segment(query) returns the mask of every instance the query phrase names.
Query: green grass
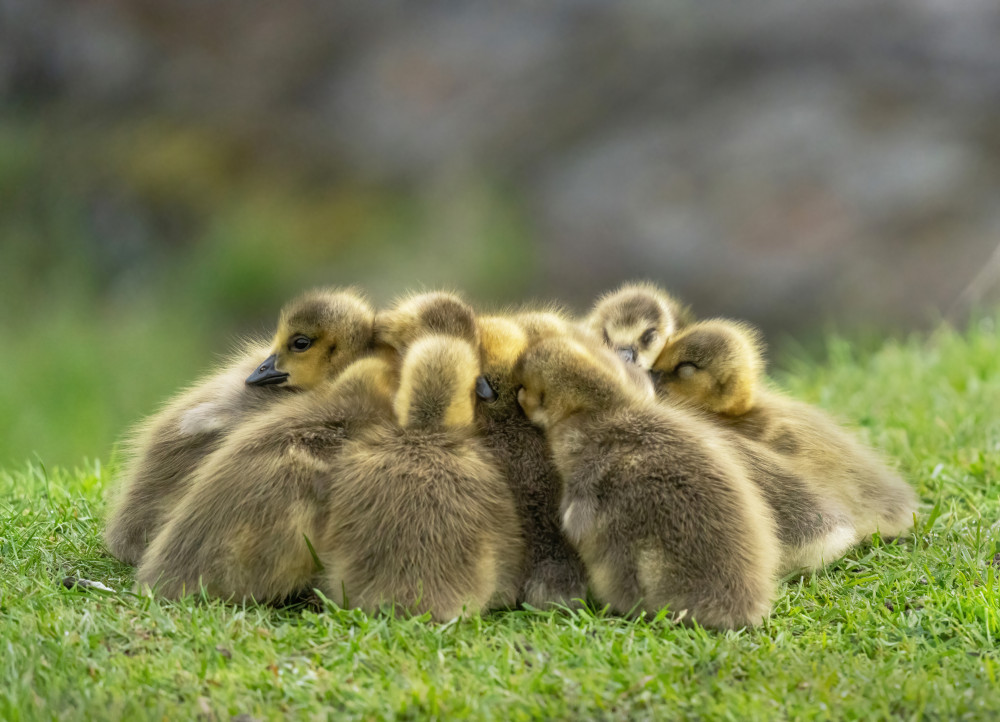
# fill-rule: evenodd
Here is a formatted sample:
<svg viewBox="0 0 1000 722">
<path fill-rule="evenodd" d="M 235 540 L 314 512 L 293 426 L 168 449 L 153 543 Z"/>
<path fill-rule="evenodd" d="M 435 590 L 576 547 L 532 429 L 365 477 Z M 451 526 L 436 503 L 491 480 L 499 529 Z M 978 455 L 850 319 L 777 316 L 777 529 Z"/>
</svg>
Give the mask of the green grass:
<svg viewBox="0 0 1000 722">
<path fill-rule="evenodd" d="M 0 719 L 226 719 L 243 714 L 262 719 L 390 718 L 579 719 L 754 719 L 871 718 L 994 719 L 1000 714 L 1000 396 L 1000 340 L 991 317 L 964 334 L 943 330 L 929 338 L 890 343 L 873 354 L 857 355 L 844 340 L 831 340 L 827 363 L 799 363 L 783 381 L 794 394 L 840 414 L 894 459 L 920 491 L 924 505 L 913 534 L 890 545 L 876 541 L 812 576 L 784 583 L 770 620 L 758 630 L 724 633 L 676 627 L 663 618 L 632 622 L 591 611 L 568 613 L 513 612 L 445 625 L 336 610 L 276 609 L 191 600 L 175 604 L 117 593 L 67 591 L 59 581 L 70 574 L 129 590 L 133 571 L 108 557 L 99 538 L 108 470 L 96 464 L 80 471 L 45 470 L 38 464 L 0 475 Z"/>
</svg>

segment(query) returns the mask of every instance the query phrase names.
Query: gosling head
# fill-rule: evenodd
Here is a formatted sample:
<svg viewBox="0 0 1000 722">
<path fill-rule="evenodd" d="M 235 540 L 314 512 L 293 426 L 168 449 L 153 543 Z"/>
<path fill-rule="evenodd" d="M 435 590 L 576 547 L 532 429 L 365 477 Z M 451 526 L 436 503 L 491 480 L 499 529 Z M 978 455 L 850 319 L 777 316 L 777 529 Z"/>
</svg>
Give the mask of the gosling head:
<svg viewBox="0 0 1000 722">
<path fill-rule="evenodd" d="M 687 312 L 672 296 L 651 284 L 624 284 L 620 289 L 601 296 L 583 323 L 626 362 L 636 364 L 644 370 L 649 370 L 669 338 L 687 322 Z"/>
<path fill-rule="evenodd" d="M 623 369 L 609 364 L 578 340 L 567 336 L 549 336 L 531 346 L 524 352 L 514 368 L 514 380 L 520 387 L 517 393 L 518 402 L 528 418 L 537 426 L 545 430 L 577 413 L 602 411 L 637 397 L 638 393 L 629 383 Z"/>
<path fill-rule="evenodd" d="M 696 407 L 726 415 L 737 416 L 747 413 L 753 407 L 763 365 L 762 344 L 759 333 L 751 326 L 724 320 L 712 320 L 694 324 L 678 335 L 665 346 L 653 365 L 651 372 L 658 392 L 672 400 L 682 401 Z"/>
<path fill-rule="evenodd" d="M 456 294 L 440 291 L 410 295 L 399 301 L 391 309 L 377 313 L 375 324 L 375 340 L 380 346 L 387 347 L 402 355 L 414 341 L 427 334 L 439 334 L 462 339 L 478 347 L 479 340 L 474 310 Z"/>
<path fill-rule="evenodd" d="M 482 371 L 476 381 L 477 413 L 487 419 L 500 420 L 519 414 L 516 397 L 516 388 L 511 379 L 512 371 L 519 357 L 528 344 L 528 338 L 523 328 L 508 316 L 482 316 L 477 319 L 481 342 L 480 347 Z"/>
<path fill-rule="evenodd" d="M 309 390 L 325 380 L 334 377 L 371 347 L 373 342 L 374 311 L 365 299 L 352 290 L 320 289 L 305 293 L 282 307 L 277 329 L 270 347 L 270 354 L 245 381 L 248 386 L 275 386 L 291 390 Z"/>
<path fill-rule="evenodd" d="M 476 392 L 478 402 L 477 409 L 484 417 L 494 419 L 507 419 L 520 414 L 517 396 L 518 386 L 514 381 L 514 369 L 525 350 L 540 340 L 550 336 L 558 336 L 579 338 L 586 344 L 592 339 L 588 332 L 581 332 L 559 308 L 549 307 L 543 309 L 523 310 L 500 316 L 483 316 L 478 319 L 480 332 L 483 375 L 477 379 Z M 589 346 L 592 350 L 605 351 Z"/>
</svg>

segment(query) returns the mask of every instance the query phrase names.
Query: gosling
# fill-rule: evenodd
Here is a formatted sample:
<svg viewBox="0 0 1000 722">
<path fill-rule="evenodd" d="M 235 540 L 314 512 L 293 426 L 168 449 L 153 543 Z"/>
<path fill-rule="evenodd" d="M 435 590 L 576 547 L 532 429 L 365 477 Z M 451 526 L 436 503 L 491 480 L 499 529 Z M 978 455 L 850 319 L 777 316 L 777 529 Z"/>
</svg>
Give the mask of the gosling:
<svg viewBox="0 0 1000 722">
<path fill-rule="evenodd" d="M 308 292 L 284 306 L 270 348 L 257 341 L 249 343 L 220 371 L 210 375 L 173 399 L 159 412 L 142 422 L 131 434 L 126 445 L 127 460 L 110 503 L 105 539 L 111 553 L 125 563 L 138 564 L 148 545 L 162 525 L 166 514 L 176 505 L 186 489 L 188 476 L 221 442 L 225 435 L 244 418 L 282 399 L 291 391 L 305 391 L 335 376 L 372 346 L 374 309 L 354 290 L 325 289 Z"/>
<path fill-rule="evenodd" d="M 514 603 L 522 561 L 521 531 L 511 492 L 479 437 L 474 417 L 474 394 L 480 372 L 478 350 L 464 338 L 431 334 L 410 342 L 403 358 L 399 388 L 392 403 L 396 418 L 371 428 L 346 444 L 330 490 L 328 523 L 323 543 L 327 585 L 333 598 L 373 613 L 390 605 L 414 614 L 428 613 L 438 622 Z"/>
<path fill-rule="evenodd" d="M 222 600 L 276 603 L 305 593 L 319 583 L 318 547 L 326 522 L 330 488 L 345 440 L 357 436 L 370 425 L 391 417 L 395 373 L 388 361 L 371 355 L 355 362 L 336 379 L 322 383 L 310 393 L 285 396 L 235 429 L 192 475 L 188 492 L 176 507 L 142 559 L 136 577 L 140 585 L 170 599 L 201 591 Z"/>
<path fill-rule="evenodd" d="M 720 629 L 759 624 L 770 611 L 780 555 L 770 512 L 729 448 L 710 424 L 685 410 L 665 408 L 634 389 L 623 372 L 597 360 L 592 350 L 569 338 L 548 337 L 527 350 L 518 363 L 514 376 L 521 385 L 517 399 L 530 420 L 545 430 L 562 483 L 560 511 L 563 529 L 587 566 L 592 593 L 619 613 L 655 613 L 667 605 L 677 618 Z"/>
<path fill-rule="evenodd" d="M 488 448 L 513 494 L 524 533 L 525 556 L 517 596 L 518 601 L 540 609 L 551 605 L 578 606 L 586 599 L 587 577 L 583 562 L 560 528 L 559 515 L 559 477 L 543 434 L 525 416 L 517 402 L 517 385 L 512 377 L 515 364 L 534 333 L 541 333 L 537 325 L 550 322 L 562 325 L 558 317 L 514 315 L 479 317 L 483 369 L 477 383 L 476 417 L 482 432 L 484 445 Z"/>
<path fill-rule="evenodd" d="M 788 397 L 768 387 L 763 378 L 762 346 L 758 333 L 748 325 L 717 319 L 692 325 L 667 345 L 651 370 L 659 396 L 673 403 L 682 403 L 711 412 L 716 422 L 747 440 L 770 449 L 797 477 L 809 480 L 809 491 L 833 510 L 827 515 L 841 519 L 832 529 L 825 552 L 827 562 L 839 546 L 842 551 L 877 532 L 885 539 L 896 537 L 910 529 L 919 502 L 912 487 L 880 459 L 878 454 L 817 408 Z M 781 523 L 794 524 L 799 520 L 785 517 Z"/>
<path fill-rule="evenodd" d="M 600 297 L 581 325 L 602 339 L 604 343 L 618 353 L 625 362 L 637 364 L 642 370 L 649 370 L 665 344 L 671 336 L 690 322 L 690 311 L 668 293 L 651 283 L 627 283 L 618 289 Z"/>
<path fill-rule="evenodd" d="M 407 295 L 396 302 L 392 308 L 378 312 L 375 322 L 375 339 L 376 345 L 400 356 L 404 354 L 409 345 L 419 338 L 430 333 L 437 333 L 467 340 L 474 344 L 478 344 L 475 318 L 470 307 L 458 294 L 445 291 L 434 291 Z"/>
</svg>

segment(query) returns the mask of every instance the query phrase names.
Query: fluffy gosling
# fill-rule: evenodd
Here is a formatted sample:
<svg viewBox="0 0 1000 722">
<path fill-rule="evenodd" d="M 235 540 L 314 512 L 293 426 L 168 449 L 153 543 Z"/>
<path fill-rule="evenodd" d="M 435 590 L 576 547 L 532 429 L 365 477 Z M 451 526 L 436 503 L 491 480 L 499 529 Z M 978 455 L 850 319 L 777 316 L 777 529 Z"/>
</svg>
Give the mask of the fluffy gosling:
<svg viewBox="0 0 1000 722">
<path fill-rule="evenodd" d="M 633 388 L 624 374 L 595 358 L 594 352 L 571 338 L 549 337 L 525 351 L 514 373 L 521 385 L 517 398 L 529 419 L 545 430 L 561 480 L 561 515 L 563 529 L 586 563 L 593 594 L 621 613 L 656 612 L 667 605 L 679 617 L 712 627 L 733 628 L 757 624 L 769 613 L 780 556 L 771 513 L 716 430 L 697 415 L 659 405 Z"/>
<path fill-rule="evenodd" d="M 210 375 L 172 399 L 163 409 L 138 425 L 126 442 L 126 462 L 110 502 L 105 539 L 111 554 L 126 563 L 138 564 L 147 547 L 187 487 L 188 475 L 219 445 L 226 434 L 244 418 L 284 398 L 289 391 L 309 390 L 325 379 L 333 378 L 372 345 L 374 310 L 353 290 L 326 289 L 308 292 L 288 303 L 282 310 L 276 332 L 269 347 L 259 342 L 247 344 L 222 370 Z"/>
<path fill-rule="evenodd" d="M 834 560 L 855 543 L 879 531 L 884 539 L 899 536 L 910 528 L 919 502 L 912 487 L 882 461 L 878 454 L 820 410 L 767 387 L 762 376 L 762 346 L 757 332 L 743 324 L 719 320 L 695 324 L 667 344 L 652 369 L 658 394 L 673 403 L 683 403 L 712 412 L 715 421 L 749 441 L 769 449 L 794 476 L 807 481 L 810 494 L 819 501 L 830 524 L 826 541 L 819 545 L 806 567 Z M 787 516 L 778 522 L 793 525 L 801 520 Z"/>
<path fill-rule="evenodd" d="M 323 384 L 308 394 L 289 395 L 240 425 L 192 475 L 189 489 L 147 551 L 137 572 L 137 582 L 165 597 L 176 598 L 203 590 L 212 597 L 236 601 L 278 602 L 306 591 L 317 583 L 316 549 L 325 526 L 332 478 L 338 473 L 336 463 L 346 439 L 356 437 L 368 426 L 392 415 L 391 399 L 394 388 L 394 369 L 384 359 L 369 357 L 356 361 L 335 380 Z"/>
<path fill-rule="evenodd" d="M 629 363 L 634 363 L 644 370 L 649 370 L 668 339 L 689 322 L 689 312 L 676 299 L 655 285 L 647 283 L 627 283 L 618 289 L 600 297 L 582 324 Z"/>
<path fill-rule="evenodd" d="M 332 598 L 372 612 L 393 604 L 410 613 L 429 613 L 436 622 L 514 603 L 522 562 L 521 532 L 511 492 L 480 439 L 474 418 L 475 390 L 480 371 L 478 350 L 465 339 L 433 334 L 410 342 L 403 358 L 399 387 L 393 402 L 395 419 L 373 427 L 346 445 L 330 492 L 328 524 L 323 543 L 327 585 Z"/>
</svg>

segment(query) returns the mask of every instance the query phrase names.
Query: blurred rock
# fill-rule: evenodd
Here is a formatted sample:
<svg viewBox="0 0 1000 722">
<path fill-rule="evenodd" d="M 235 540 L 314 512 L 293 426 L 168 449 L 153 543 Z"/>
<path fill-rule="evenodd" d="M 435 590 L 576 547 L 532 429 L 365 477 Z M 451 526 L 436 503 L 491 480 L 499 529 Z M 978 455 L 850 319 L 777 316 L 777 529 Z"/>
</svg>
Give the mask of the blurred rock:
<svg viewBox="0 0 1000 722">
<path fill-rule="evenodd" d="M 654 3 L 645 2 L 455 3 L 197 2 L 190 0 L 0 0 L 0 99 L 65 122 L 118 123 L 123 118 L 160 115 L 246 137 L 260 155 L 276 154 L 340 179 L 412 188 L 418 192 L 483 177 L 516 189 L 530 213 L 540 249 L 535 291 L 585 306 L 593 294 L 635 275 L 661 281 L 693 303 L 700 314 L 738 314 L 776 330 L 812 327 L 822 320 L 913 325 L 952 309 L 1000 244 L 1000 6 L 992 0 L 881 0 Z M 986 303 L 996 292 L 977 286 L 976 299 Z"/>
</svg>

